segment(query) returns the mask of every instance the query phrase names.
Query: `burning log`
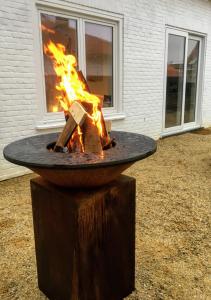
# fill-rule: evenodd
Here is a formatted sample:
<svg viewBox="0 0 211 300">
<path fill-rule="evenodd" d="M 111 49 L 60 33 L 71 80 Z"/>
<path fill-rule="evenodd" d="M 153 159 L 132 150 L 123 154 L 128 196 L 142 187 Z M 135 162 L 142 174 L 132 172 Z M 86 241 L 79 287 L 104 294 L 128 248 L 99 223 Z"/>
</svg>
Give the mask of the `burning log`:
<svg viewBox="0 0 211 300">
<path fill-rule="evenodd" d="M 100 139 L 101 143 L 101 150 L 110 148 L 110 144 L 112 148 L 112 142 L 110 139 L 107 128 L 107 124 L 111 132 L 111 122 L 109 123 L 105 122 L 102 111 L 102 104 L 101 102 L 98 108 L 100 112 L 101 116 L 101 120 L 102 134 Z M 92 129 L 90 128 L 92 128 L 91 124 L 87 124 L 86 129 L 87 133 L 87 137 L 85 137 L 86 144 L 85 151 L 90 151 L 91 149 L 96 150 L 93 152 L 99 152 L 99 140 L 96 136 L 94 139 L 94 135 L 97 134 L 97 128 L 90 130 Z M 79 78 L 83 83 L 87 92 L 91 93 L 91 91 L 87 82 L 81 70 L 80 70 L 78 71 L 77 71 Z M 91 113 L 89 105 L 88 106 L 86 102 L 87 110 L 90 114 Z M 91 139 L 91 141 L 88 140 L 88 138 L 89 136 Z M 85 121 L 88 123 L 90 123 L 90 121 Z M 94 144 L 95 143 L 98 145 L 94 146 Z M 91 132 L 89 131 L 91 130 L 93 132 Z"/>
<path fill-rule="evenodd" d="M 59 136 L 59 137 L 54 148 L 54 151 L 57 152 L 63 152 L 63 149 L 66 145 L 73 132 L 77 125 L 77 124 L 71 115 L 69 115 L 69 117 L 67 121 L 65 126 L 64 126 L 63 130 Z"/>
<path fill-rule="evenodd" d="M 87 115 L 87 114 L 83 107 L 76 101 L 74 101 L 69 110 L 68 117 L 66 124 L 63 129 L 63 130 L 59 136 L 59 137 L 54 148 L 54 151 L 57 152 L 62 152 L 64 147 L 66 146 L 74 131 L 77 126 L 77 125 L 82 126 L 83 123 Z"/>
<path fill-rule="evenodd" d="M 79 126 L 77 126 L 68 142 L 67 147 L 70 153 L 71 152 L 84 152 L 84 148 L 82 140 L 82 134 L 81 130 Z"/>
<path fill-rule="evenodd" d="M 69 110 L 70 113 L 77 124 L 78 125 L 81 127 L 87 115 L 87 113 L 84 108 L 78 101 L 74 101 Z"/>
<path fill-rule="evenodd" d="M 98 153 L 102 152 L 102 147 L 101 140 L 99 134 L 98 129 L 93 122 L 91 118 L 87 117 L 83 125 L 83 134 L 84 136 L 83 140 L 84 144 L 84 148 L 85 152 L 89 152 Z"/>
<path fill-rule="evenodd" d="M 87 152 L 99 153 L 103 151 L 102 147 L 100 135 L 98 129 L 96 125 L 91 117 L 92 113 L 92 108 L 93 110 L 92 104 L 85 102 L 83 102 L 83 106 L 87 113 L 87 116 L 83 123 L 82 127 L 81 125 L 81 130 L 83 134 L 82 137 L 84 147 L 84 151 Z"/>
<path fill-rule="evenodd" d="M 59 81 L 56 88 L 61 94 L 57 98 L 65 112 L 66 124 L 55 145 L 54 151 L 63 152 L 63 149 L 66 145 L 70 152 L 89 152 L 100 153 L 105 148 L 109 148 L 113 144 L 108 134 L 102 112 L 102 104 L 100 99 L 95 95 L 91 93 L 88 84 L 81 71 L 77 71 L 77 61 L 74 55 L 66 54 L 66 49 L 64 45 L 60 44 L 56 44 L 49 40 L 48 44 L 44 45 L 44 52 L 52 58 L 54 69 Z"/>
<path fill-rule="evenodd" d="M 102 113 L 101 107 L 99 107 L 99 111 L 101 115 L 102 136 L 100 135 L 99 130 L 91 117 L 93 111 L 93 106 L 89 103 L 82 101 L 83 104 L 80 104 L 79 101 L 74 101 L 69 110 L 66 114 L 66 124 L 62 132 L 59 137 L 54 149 L 54 151 L 58 152 L 62 152 L 66 144 L 70 152 L 74 152 L 82 150 L 86 152 L 100 153 L 103 149 L 107 149 L 113 146 L 112 142 L 109 137 L 104 119 Z M 77 71 L 79 78 L 83 83 L 87 92 L 91 92 L 90 91 L 88 84 L 81 71 Z M 80 135 L 79 132 L 80 128 L 82 128 L 82 141 L 83 145 L 81 145 Z M 77 124 L 79 127 L 76 132 Z"/>
<path fill-rule="evenodd" d="M 63 152 L 64 147 L 67 146 L 70 152 L 84 151 L 87 152 L 99 153 L 103 150 L 109 149 L 116 144 L 113 140 L 111 140 L 108 134 L 107 127 L 110 128 L 110 123 L 105 123 L 102 113 L 101 108 L 99 108 L 101 115 L 101 122 L 102 134 L 100 135 L 98 128 L 91 117 L 93 108 L 92 105 L 86 102 L 83 102 L 83 105 L 78 102 L 80 101 L 74 101 L 70 108 L 66 113 L 66 124 L 63 129 L 58 139 L 54 148 L 54 152 Z M 88 84 L 81 71 L 78 71 L 80 75 L 80 80 L 82 80 L 85 85 L 87 90 L 89 90 Z M 81 139 L 81 135 L 83 135 L 82 141 Z"/>
</svg>

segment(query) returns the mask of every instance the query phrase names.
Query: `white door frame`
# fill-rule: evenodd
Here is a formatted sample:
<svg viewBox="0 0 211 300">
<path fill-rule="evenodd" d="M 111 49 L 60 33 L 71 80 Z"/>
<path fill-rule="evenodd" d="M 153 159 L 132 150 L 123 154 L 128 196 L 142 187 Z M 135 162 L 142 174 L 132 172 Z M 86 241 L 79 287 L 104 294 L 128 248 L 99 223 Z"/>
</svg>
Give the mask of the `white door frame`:
<svg viewBox="0 0 211 300">
<path fill-rule="evenodd" d="M 204 53 L 204 35 L 193 33 L 183 30 L 168 28 L 166 28 L 166 34 L 165 57 L 165 61 L 164 84 L 164 98 L 163 113 L 162 132 L 161 136 L 165 136 L 182 132 L 197 128 L 201 126 L 201 115 L 202 93 L 203 75 Z M 166 99 L 167 77 L 168 53 L 168 46 L 169 34 L 171 34 L 185 37 L 185 47 L 184 70 L 183 87 L 182 108 L 181 125 L 167 128 L 165 128 L 166 106 Z M 195 117 L 195 122 L 184 123 L 184 115 L 185 97 L 187 69 L 187 57 L 188 43 L 189 39 L 199 40 L 199 55 L 198 62 L 197 85 L 196 98 Z"/>
</svg>

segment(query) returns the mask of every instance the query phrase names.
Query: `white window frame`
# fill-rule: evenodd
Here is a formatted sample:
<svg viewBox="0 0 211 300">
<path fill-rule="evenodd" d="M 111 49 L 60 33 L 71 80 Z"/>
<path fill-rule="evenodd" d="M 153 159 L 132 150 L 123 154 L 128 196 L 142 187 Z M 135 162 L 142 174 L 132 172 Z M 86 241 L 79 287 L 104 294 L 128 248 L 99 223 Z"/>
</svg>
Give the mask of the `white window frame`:
<svg viewBox="0 0 211 300">
<path fill-rule="evenodd" d="M 77 20 L 78 59 L 79 69 L 81 69 L 86 77 L 85 36 L 85 22 L 87 22 L 111 26 L 113 30 L 113 107 L 103 108 L 103 113 L 106 120 L 116 120 L 125 118 L 125 115 L 123 111 L 122 90 L 123 89 L 122 82 L 122 34 L 123 16 L 119 14 L 115 14 L 96 9 L 73 4 L 65 5 L 59 1 L 54 1 L 54 3 L 42 0 L 42 1 L 35 0 L 34 11 L 35 44 L 35 52 L 37 80 L 37 92 L 38 118 L 36 122 L 36 128 L 39 129 L 58 128 L 64 126 L 64 117 L 63 112 L 47 112 L 44 70 L 42 40 L 42 33 L 40 29 L 41 19 L 41 13 L 58 16 L 66 18 Z"/>
<path fill-rule="evenodd" d="M 162 131 L 161 136 L 164 137 L 170 135 L 179 133 L 199 128 L 201 127 L 202 119 L 203 84 L 204 72 L 205 53 L 206 45 L 206 34 L 201 33 L 175 27 L 170 26 L 166 26 L 166 33 L 165 39 L 166 43 L 165 48 L 165 56 L 164 87 L 164 91 L 163 114 Z M 169 35 L 171 34 L 185 37 L 185 49 L 184 72 L 183 89 L 182 110 L 182 114 L 181 118 L 182 120 L 181 125 L 176 126 L 167 128 L 165 127 L 166 107 L 166 99 L 167 77 L 167 68 Z M 199 48 L 199 58 L 198 65 L 197 84 L 196 104 L 195 113 L 195 122 L 184 123 L 184 116 L 185 94 L 186 80 L 187 56 L 188 42 L 189 38 L 200 41 Z"/>
</svg>

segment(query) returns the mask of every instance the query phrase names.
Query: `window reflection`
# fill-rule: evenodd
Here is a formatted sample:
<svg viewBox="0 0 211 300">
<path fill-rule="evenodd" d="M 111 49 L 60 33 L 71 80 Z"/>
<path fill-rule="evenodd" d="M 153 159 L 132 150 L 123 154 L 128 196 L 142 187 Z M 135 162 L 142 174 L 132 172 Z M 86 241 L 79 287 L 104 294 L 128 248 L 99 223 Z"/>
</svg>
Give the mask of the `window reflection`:
<svg viewBox="0 0 211 300">
<path fill-rule="evenodd" d="M 85 25 L 85 32 L 86 54 L 86 75 L 87 79 L 91 92 L 96 94 L 103 102 L 103 107 L 108 107 L 113 106 L 113 58 L 112 60 L 113 52 L 113 30 L 111 26 L 107 26 L 86 22 Z"/>
<path fill-rule="evenodd" d="M 169 34 L 168 47 L 168 56 L 167 75 L 167 79 L 166 102 L 166 112 L 165 127 L 168 128 L 168 127 L 177 126 L 181 124 L 182 109 L 183 89 L 184 65 L 185 41 L 185 37 Z"/>
<path fill-rule="evenodd" d="M 62 17 L 54 16 L 45 14 L 41 14 L 41 21 L 42 37 L 43 45 L 47 43 L 51 39 L 55 43 L 59 43 L 63 44 L 66 48 L 66 53 L 72 54 L 77 57 L 77 27 L 76 20 L 67 19 Z M 54 112 L 63 110 L 56 98 L 59 92 L 56 90 L 57 78 L 56 74 L 54 70 L 52 61 L 50 57 L 43 52 L 44 62 L 45 84 L 46 98 L 47 112 Z"/>
<path fill-rule="evenodd" d="M 195 121 L 196 98 L 197 84 L 198 67 L 199 47 L 199 41 L 191 39 L 189 39 L 188 44 L 188 48 L 187 67 L 186 88 L 185 107 L 184 122 L 186 123 Z"/>
</svg>

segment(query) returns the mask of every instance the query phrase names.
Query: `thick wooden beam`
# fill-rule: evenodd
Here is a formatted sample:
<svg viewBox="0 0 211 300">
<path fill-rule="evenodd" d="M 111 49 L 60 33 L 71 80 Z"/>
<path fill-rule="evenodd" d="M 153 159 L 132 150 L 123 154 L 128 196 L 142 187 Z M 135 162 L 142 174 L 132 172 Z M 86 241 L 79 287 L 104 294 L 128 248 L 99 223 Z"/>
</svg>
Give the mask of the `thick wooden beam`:
<svg viewBox="0 0 211 300">
<path fill-rule="evenodd" d="M 105 186 L 87 190 L 81 190 L 61 188 L 46 182 L 40 177 L 31 180 L 31 187 L 35 241 L 37 263 L 38 283 L 40 290 L 51 300 L 121 300 L 130 294 L 134 289 L 135 267 L 135 178 L 121 175 L 119 179 Z"/>
</svg>

